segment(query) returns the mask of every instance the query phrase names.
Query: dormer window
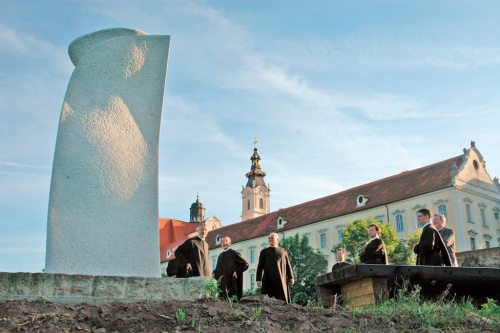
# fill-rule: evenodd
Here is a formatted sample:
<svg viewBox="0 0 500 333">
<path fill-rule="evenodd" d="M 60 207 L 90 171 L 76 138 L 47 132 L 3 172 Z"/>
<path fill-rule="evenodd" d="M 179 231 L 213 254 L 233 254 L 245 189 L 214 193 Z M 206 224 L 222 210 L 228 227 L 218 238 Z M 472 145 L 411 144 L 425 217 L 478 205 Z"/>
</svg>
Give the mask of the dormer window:
<svg viewBox="0 0 500 333">
<path fill-rule="evenodd" d="M 221 241 L 222 239 L 218 233 L 216 236 L 216 245 L 221 244 Z"/>
<path fill-rule="evenodd" d="M 367 197 L 363 195 L 359 195 L 357 198 L 357 206 L 355 207 L 360 207 L 366 205 L 366 204 L 368 201 L 368 197 Z"/>
<path fill-rule="evenodd" d="M 171 257 L 172 255 L 172 254 L 171 250 L 167 250 L 167 258 Z"/>
<path fill-rule="evenodd" d="M 288 222 L 286 221 L 280 216 L 279 218 L 278 216 L 277 223 L 277 228 L 281 228 L 285 226 L 284 225 Z"/>
</svg>

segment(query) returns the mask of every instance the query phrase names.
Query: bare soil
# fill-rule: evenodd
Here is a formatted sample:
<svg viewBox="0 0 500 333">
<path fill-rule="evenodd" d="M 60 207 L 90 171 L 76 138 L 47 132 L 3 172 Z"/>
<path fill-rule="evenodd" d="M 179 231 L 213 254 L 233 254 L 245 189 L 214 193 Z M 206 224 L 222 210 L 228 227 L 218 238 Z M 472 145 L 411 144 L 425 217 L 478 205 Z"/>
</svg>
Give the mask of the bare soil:
<svg viewBox="0 0 500 333">
<path fill-rule="evenodd" d="M 55 303 L 47 299 L 40 299 L 36 301 L 14 300 L 0 302 L 0 332 L 91 332 L 95 333 L 140 332 L 292 332 L 414 332 L 419 323 L 413 323 L 411 318 L 403 318 L 374 316 L 339 307 L 325 309 L 305 307 L 295 304 L 286 304 L 282 301 L 257 296 L 243 299 L 241 303 L 232 303 L 211 299 L 201 299 L 194 302 L 162 302 L 113 303 L 97 306 L 86 304 L 69 304 Z M 473 318 L 452 330 L 439 330 L 451 332 L 498 332 L 498 327 L 479 322 Z M 185 317 L 178 314 L 185 311 Z M 421 332 L 426 330 L 417 329 Z"/>
</svg>

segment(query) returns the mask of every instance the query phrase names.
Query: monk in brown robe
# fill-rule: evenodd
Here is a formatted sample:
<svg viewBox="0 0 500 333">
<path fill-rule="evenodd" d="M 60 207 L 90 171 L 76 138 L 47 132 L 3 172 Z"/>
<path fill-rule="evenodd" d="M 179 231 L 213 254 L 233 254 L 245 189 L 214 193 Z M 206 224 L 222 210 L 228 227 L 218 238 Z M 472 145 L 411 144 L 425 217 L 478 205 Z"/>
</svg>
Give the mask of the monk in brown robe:
<svg viewBox="0 0 500 333">
<path fill-rule="evenodd" d="M 388 258 L 385 243 L 382 239 L 379 238 L 381 230 L 377 224 L 370 225 L 368 230 L 368 234 L 371 240 L 367 245 L 360 255 L 360 259 L 363 264 L 379 264 L 388 265 Z"/>
<path fill-rule="evenodd" d="M 229 299 L 234 295 L 236 295 L 238 300 L 242 299 L 243 287 L 243 272 L 247 270 L 249 266 L 248 262 L 244 260 L 240 254 L 231 248 L 231 237 L 225 237 L 222 241 L 223 252 L 219 255 L 215 270 L 214 270 L 213 275 L 216 280 L 220 279 L 220 286 L 221 292 L 220 297 L 224 299 Z"/>
<path fill-rule="evenodd" d="M 208 234 L 208 229 L 206 223 L 200 223 L 197 228 L 198 235 L 194 238 L 188 239 L 175 251 L 175 256 L 179 264 L 179 268 L 177 277 L 182 278 L 197 276 L 210 276 L 209 257 L 208 259 L 209 247 L 205 239 Z"/>
<path fill-rule="evenodd" d="M 412 248 L 417 255 L 416 265 L 443 266 L 450 266 L 452 265 L 448 251 L 444 242 L 439 232 L 433 224 L 432 225 L 431 218 L 432 214 L 430 210 L 426 208 L 424 208 L 417 211 L 417 218 L 419 222 L 423 227 L 419 243 Z"/>
<path fill-rule="evenodd" d="M 257 268 L 256 276 L 257 286 L 262 288 L 262 294 L 291 303 L 291 299 L 287 280 L 289 280 L 291 285 L 295 283 L 292 269 L 287 251 L 279 246 L 278 248 L 279 236 L 275 233 L 271 233 L 268 238 L 269 247 L 261 251 Z"/>
</svg>

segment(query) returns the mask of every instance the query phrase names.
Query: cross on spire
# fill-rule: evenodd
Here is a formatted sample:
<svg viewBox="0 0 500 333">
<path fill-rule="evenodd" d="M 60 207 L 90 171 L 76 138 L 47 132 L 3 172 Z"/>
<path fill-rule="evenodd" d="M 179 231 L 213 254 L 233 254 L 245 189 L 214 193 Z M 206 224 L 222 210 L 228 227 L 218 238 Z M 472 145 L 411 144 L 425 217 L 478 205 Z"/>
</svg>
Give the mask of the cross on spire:
<svg viewBox="0 0 500 333">
<path fill-rule="evenodd" d="M 257 148 L 257 144 L 258 142 L 256 138 L 255 139 L 254 143 L 255 147 L 256 148 Z"/>
</svg>

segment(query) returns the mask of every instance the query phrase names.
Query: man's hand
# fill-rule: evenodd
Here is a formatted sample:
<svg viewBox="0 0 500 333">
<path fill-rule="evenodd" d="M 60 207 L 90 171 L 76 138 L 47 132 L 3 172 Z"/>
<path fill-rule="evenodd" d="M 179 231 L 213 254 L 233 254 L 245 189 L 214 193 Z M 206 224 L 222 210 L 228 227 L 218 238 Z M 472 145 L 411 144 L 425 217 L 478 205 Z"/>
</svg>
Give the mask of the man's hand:
<svg viewBox="0 0 500 333">
<path fill-rule="evenodd" d="M 233 277 L 237 279 L 238 277 L 237 273 L 235 271 L 233 274 Z"/>
<path fill-rule="evenodd" d="M 293 279 L 290 280 L 291 285 L 294 285 L 295 284 L 295 280 Z"/>
<path fill-rule="evenodd" d="M 261 281 L 257 281 L 257 287 L 259 287 L 259 289 L 262 285 Z"/>
<path fill-rule="evenodd" d="M 192 268 L 192 267 L 189 262 L 186 267 L 186 269 L 191 270 Z"/>
</svg>

